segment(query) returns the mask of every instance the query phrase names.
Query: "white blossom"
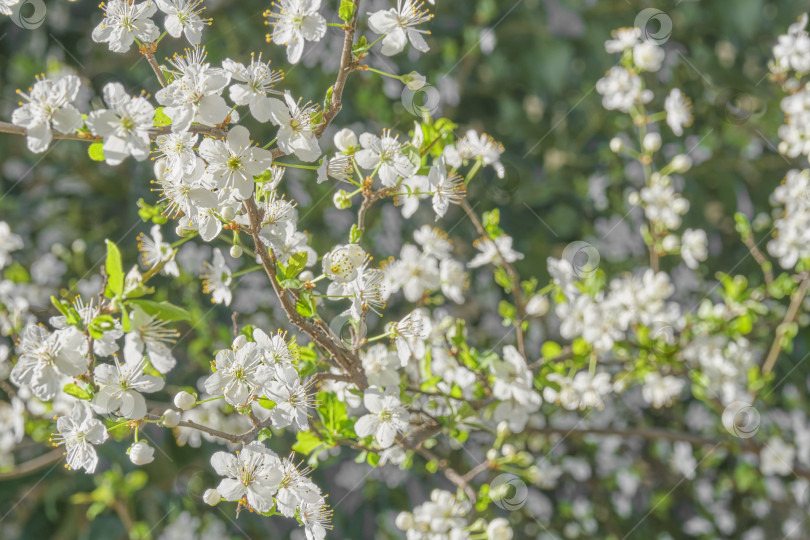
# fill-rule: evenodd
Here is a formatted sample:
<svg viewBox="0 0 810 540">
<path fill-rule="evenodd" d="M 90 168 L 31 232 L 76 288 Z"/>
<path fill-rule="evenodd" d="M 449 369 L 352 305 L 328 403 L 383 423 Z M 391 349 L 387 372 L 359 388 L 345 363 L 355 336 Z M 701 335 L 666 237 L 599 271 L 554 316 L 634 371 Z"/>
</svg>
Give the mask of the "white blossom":
<svg viewBox="0 0 810 540">
<path fill-rule="evenodd" d="M 93 399 L 93 404 L 101 411 L 105 413 L 119 412 L 121 416 L 134 420 L 138 420 L 144 417 L 147 411 L 146 402 L 141 392 L 149 393 L 156 392 L 164 387 L 164 379 L 143 373 L 147 362 L 142 356 L 129 353 L 125 350 L 125 360 L 123 364 L 114 356 L 115 365 L 105 364 L 97 364 L 94 370 L 95 381 L 99 388 Z"/>
<path fill-rule="evenodd" d="M 269 98 L 270 116 L 272 123 L 280 127 L 277 136 L 277 143 L 280 149 L 288 154 L 295 154 L 301 161 L 310 162 L 316 161 L 321 154 L 318 140 L 314 133 L 313 118 L 317 111 L 315 106 L 309 105 L 302 106 L 292 98 L 288 91 L 284 95 L 284 101 L 274 98 Z"/>
<path fill-rule="evenodd" d="M 324 37 L 327 27 L 326 20 L 318 12 L 322 0 L 279 0 L 278 5 L 279 9 L 278 13 L 267 10 L 264 14 L 268 19 L 268 23 L 274 27 L 272 35 L 267 38 L 277 45 L 286 46 L 287 60 L 294 65 L 299 62 L 302 56 L 305 41 L 318 41 Z"/>
<path fill-rule="evenodd" d="M 414 28 L 419 24 L 429 21 L 433 16 L 422 9 L 422 4 L 416 0 L 397 0 L 397 7 L 371 13 L 368 20 L 369 28 L 374 32 L 385 36 L 382 42 L 382 53 L 387 56 L 391 56 L 401 52 L 409 41 L 414 48 L 421 52 L 427 52 L 429 47 L 422 34 L 426 34 L 430 31 Z"/>
<path fill-rule="evenodd" d="M 274 373 L 263 361 L 255 342 L 248 342 L 245 336 L 241 335 L 234 341 L 231 349 L 222 350 L 217 353 L 215 360 L 216 371 L 205 380 L 205 388 L 208 393 L 215 396 L 224 396 L 226 401 L 234 406 L 241 405 L 246 405 L 251 398 L 260 394 L 265 385 L 270 381 Z"/>
<path fill-rule="evenodd" d="M 60 389 L 60 375 L 78 376 L 87 370 L 87 361 L 82 351 L 86 348 L 86 339 L 75 327 L 69 327 L 49 333 L 44 327 L 33 325 L 25 328 L 17 348 L 18 359 L 10 374 L 10 381 L 16 385 L 29 385 L 36 396 L 43 401 L 51 400 Z"/>
<path fill-rule="evenodd" d="M 693 118 L 691 107 L 691 103 L 688 98 L 684 96 L 680 89 L 674 87 L 665 100 L 666 122 L 675 135 L 680 136 L 683 134 L 683 127 L 687 127 L 692 124 Z"/>
<path fill-rule="evenodd" d="M 204 7 L 200 7 L 202 0 L 155 0 L 157 6 L 166 16 L 164 23 L 166 30 L 172 37 L 177 38 L 184 34 L 190 44 L 195 46 L 200 44 L 202 35 L 202 30 L 206 24 L 210 24 L 210 20 L 203 19 L 200 15 Z"/>
<path fill-rule="evenodd" d="M 267 94 L 272 93 L 277 94 L 281 92 L 273 89 L 275 85 L 283 79 L 283 73 L 270 69 L 270 62 L 262 62 L 261 53 L 256 57 L 251 56 L 251 62 L 247 66 L 229 59 L 223 60 L 223 67 L 231 73 L 232 82 L 237 80 L 229 88 L 229 94 L 232 101 L 238 105 L 248 106 L 252 116 L 259 122 L 267 122 L 271 117 L 271 102 Z"/>
<path fill-rule="evenodd" d="M 230 285 L 232 280 L 231 273 L 219 248 L 215 248 L 213 252 L 213 263 L 205 262 L 205 271 L 202 275 L 203 283 L 203 289 L 206 294 L 212 294 L 212 303 L 230 305 L 232 298 L 232 293 L 230 289 Z"/>
<path fill-rule="evenodd" d="M 227 501 L 237 501 L 244 498 L 251 507 L 260 512 L 268 512 L 273 506 L 273 497 L 277 491 L 282 477 L 281 462 L 275 454 L 259 443 L 255 442 L 250 444 L 234 455 L 226 452 L 215 452 L 211 458 L 211 464 L 217 474 L 224 477 L 217 488 L 217 492 Z"/>
<path fill-rule="evenodd" d="M 89 407 L 83 403 L 76 403 L 69 415 L 57 418 L 57 426 L 58 434 L 53 435 L 51 439 L 57 445 L 64 444 L 66 449 L 66 459 L 68 467 L 72 469 L 84 469 L 86 473 L 93 473 L 98 463 L 98 457 L 94 445 L 104 444 L 108 437 L 107 431 L 103 423 L 94 417 Z"/>
<path fill-rule="evenodd" d="M 370 133 L 362 133 L 359 139 L 362 149 L 356 152 L 355 157 L 357 163 L 361 168 L 369 170 L 377 170 L 382 184 L 387 187 L 394 187 L 400 178 L 406 178 L 411 176 L 416 172 L 417 168 L 404 153 L 403 145 L 398 141 L 398 137 L 392 137 L 389 130 L 383 132 L 382 137 L 378 137 Z"/>
<path fill-rule="evenodd" d="M 109 0 L 105 3 L 100 4 L 104 12 L 104 17 L 99 25 L 92 31 L 92 40 L 98 43 L 108 43 L 109 50 L 119 53 L 124 53 L 128 51 L 136 38 L 142 42 L 149 43 L 156 41 L 160 34 L 159 29 L 150 18 L 157 12 L 156 4 L 149 0 L 138 3 L 132 0 Z"/>
<path fill-rule="evenodd" d="M 381 391 L 376 387 L 368 387 L 364 393 L 364 404 L 369 413 L 356 420 L 355 431 L 359 437 L 372 436 L 382 449 L 392 446 L 398 433 L 406 434 L 409 427 L 407 418 L 408 414 L 395 394 Z"/>
<path fill-rule="evenodd" d="M 130 97 L 120 83 L 113 82 L 106 85 L 103 89 L 104 102 L 111 108 L 93 111 L 88 115 L 86 123 L 92 134 L 103 137 L 103 149 L 106 162 L 110 165 L 120 164 L 128 155 L 139 161 L 144 161 L 149 155 L 151 144 L 149 131 L 153 126 L 154 108 L 145 97 Z"/>
<path fill-rule="evenodd" d="M 57 80 L 44 79 L 38 79 L 26 94 L 18 89 L 18 94 L 26 101 L 12 112 L 12 124 L 26 128 L 27 144 L 29 150 L 35 153 L 42 153 L 47 149 L 53 137 L 52 129 L 63 134 L 71 133 L 82 127 L 83 121 L 81 114 L 72 103 L 77 97 L 80 87 L 80 79 L 74 75 L 66 75 Z"/>
<path fill-rule="evenodd" d="M 186 132 L 194 121 L 207 126 L 213 126 L 223 123 L 227 117 L 236 122 L 239 118 L 237 111 L 232 111 L 220 94 L 230 81 L 231 73 L 221 68 L 213 68 L 206 61 L 207 54 L 204 48 L 196 47 L 182 56 L 176 54 L 170 62 L 175 69 L 175 77 L 169 85 L 157 91 L 154 98 L 164 107 L 162 112 L 172 120 L 171 128 L 173 132 Z"/>
</svg>

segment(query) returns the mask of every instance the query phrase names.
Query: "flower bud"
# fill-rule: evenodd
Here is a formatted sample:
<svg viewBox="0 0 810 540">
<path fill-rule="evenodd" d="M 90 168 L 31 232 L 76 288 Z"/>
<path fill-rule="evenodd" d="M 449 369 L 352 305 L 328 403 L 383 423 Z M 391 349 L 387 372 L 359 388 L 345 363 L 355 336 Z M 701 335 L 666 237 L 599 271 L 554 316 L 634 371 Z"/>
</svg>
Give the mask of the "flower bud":
<svg viewBox="0 0 810 540">
<path fill-rule="evenodd" d="M 527 315 L 535 317 L 540 317 L 546 314 L 549 309 L 549 301 L 545 295 L 536 294 L 526 303 L 525 310 Z"/>
<path fill-rule="evenodd" d="M 237 245 L 232 245 L 230 249 L 230 255 L 231 257 L 236 259 L 240 258 L 243 254 L 243 249 L 241 246 Z"/>
<path fill-rule="evenodd" d="M 415 524 L 413 516 L 410 512 L 400 512 L 396 518 L 395 524 L 397 528 L 404 531 L 413 528 Z"/>
<path fill-rule="evenodd" d="M 510 457 L 512 456 L 516 453 L 516 449 L 514 445 L 507 443 L 502 446 L 501 451 L 504 457 Z"/>
<path fill-rule="evenodd" d="M 486 530 L 486 536 L 487 540 L 513 540 L 514 534 L 508 522 L 505 518 L 496 518 L 489 523 Z"/>
<path fill-rule="evenodd" d="M 177 408 L 184 410 L 188 410 L 194 407 L 196 403 L 196 399 L 193 395 L 188 392 L 184 391 L 180 391 L 175 395 L 174 399 L 174 403 Z"/>
<path fill-rule="evenodd" d="M 203 497 L 203 501 L 210 506 L 214 506 L 220 502 L 221 496 L 217 489 L 213 488 L 208 488 L 204 493 Z"/>
<path fill-rule="evenodd" d="M 233 207 L 227 206 L 222 209 L 221 215 L 222 219 L 229 222 L 233 220 L 235 218 L 236 214 L 236 213 Z"/>
<path fill-rule="evenodd" d="M 661 148 L 662 142 L 661 137 L 659 133 L 652 132 L 646 134 L 643 139 L 642 144 L 644 150 L 650 153 L 656 152 Z"/>
<path fill-rule="evenodd" d="M 662 242 L 662 246 L 665 251 L 669 253 L 676 251 L 680 245 L 680 241 L 678 236 L 670 234 L 664 238 Z"/>
<path fill-rule="evenodd" d="M 486 454 L 487 458 L 489 461 L 493 461 L 497 459 L 498 458 L 498 454 L 497 450 L 493 449 L 489 449 Z"/>
<path fill-rule="evenodd" d="M 333 202 L 336 208 L 341 209 L 347 209 L 351 207 L 351 197 L 347 196 L 350 194 L 344 190 L 338 190 L 333 197 Z"/>
<path fill-rule="evenodd" d="M 670 164 L 672 171 L 678 173 L 684 173 L 688 171 L 692 165 L 692 160 L 688 155 L 680 154 L 675 156 Z"/>
<path fill-rule="evenodd" d="M 350 129 L 344 128 L 337 132 L 334 137 L 334 144 L 340 151 L 346 153 L 350 148 L 359 146 L 356 134 Z"/>
<path fill-rule="evenodd" d="M 129 457 L 131 462 L 136 465 L 144 465 L 154 461 L 154 448 L 150 447 L 147 443 L 140 441 L 133 444 L 128 450 Z"/>
<path fill-rule="evenodd" d="M 404 84 L 412 91 L 416 91 L 420 89 L 425 86 L 426 82 L 426 77 L 415 71 L 414 71 L 410 73 L 405 75 L 401 79 Z"/>
<path fill-rule="evenodd" d="M 161 424 L 166 427 L 171 428 L 176 427 L 179 423 L 181 419 L 181 414 L 177 411 L 173 409 L 168 409 L 164 414 L 161 420 Z"/>
<path fill-rule="evenodd" d="M 624 142 L 620 137 L 615 137 L 610 140 L 609 146 L 612 152 L 616 153 L 622 151 L 624 147 Z"/>
</svg>

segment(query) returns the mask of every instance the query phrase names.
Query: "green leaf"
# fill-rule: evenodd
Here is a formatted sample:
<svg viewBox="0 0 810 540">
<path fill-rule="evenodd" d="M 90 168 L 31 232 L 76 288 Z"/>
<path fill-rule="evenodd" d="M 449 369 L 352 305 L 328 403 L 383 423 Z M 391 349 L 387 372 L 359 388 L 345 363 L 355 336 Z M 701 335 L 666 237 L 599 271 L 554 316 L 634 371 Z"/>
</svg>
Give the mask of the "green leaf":
<svg viewBox="0 0 810 540">
<path fill-rule="evenodd" d="M 300 289 L 304 287 L 304 282 L 298 279 L 283 279 L 278 282 L 283 288 L 288 289 Z"/>
<path fill-rule="evenodd" d="M 68 317 L 68 311 L 69 307 L 67 303 L 61 301 L 54 296 L 51 296 L 50 298 L 53 305 L 60 313 L 66 317 Z"/>
<path fill-rule="evenodd" d="M 362 230 L 358 228 L 356 224 L 353 224 L 350 231 L 350 243 L 354 244 L 359 243 L 362 236 L 363 232 Z"/>
<path fill-rule="evenodd" d="M 89 145 L 88 150 L 88 154 L 92 161 L 105 161 L 105 158 L 103 150 L 103 142 L 96 142 Z"/>
<path fill-rule="evenodd" d="M 124 288 L 124 275 L 121 254 L 116 244 L 106 238 L 107 251 L 105 267 L 107 275 L 107 284 L 105 294 L 109 299 L 122 296 Z"/>
<path fill-rule="evenodd" d="M 168 218 L 162 214 L 163 210 L 163 206 L 159 205 L 151 205 L 145 202 L 143 198 L 139 198 L 137 202 L 139 217 L 145 222 L 152 222 L 156 224 L 165 224 L 168 220 Z"/>
<path fill-rule="evenodd" d="M 154 126 L 168 126 L 172 124 L 172 119 L 167 116 L 163 111 L 163 106 L 156 109 L 153 122 Z"/>
<path fill-rule="evenodd" d="M 191 316 L 190 312 L 183 308 L 174 305 L 166 301 L 159 302 L 142 299 L 130 300 L 126 304 L 139 306 L 143 311 L 160 319 L 168 321 L 191 320 Z"/>
<path fill-rule="evenodd" d="M 352 18 L 354 14 L 356 8 L 354 0 L 341 0 L 338 13 L 339 16 L 343 21 L 348 23 Z"/>
<path fill-rule="evenodd" d="M 556 358 L 561 354 L 562 348 L 558 343 L 551 341 L 546 341 L 541 347 L 541 352 L 543 359 L 547 361 L 552 360 Z"/>
<path fill-rule="evenodd" d="M 88 327 L 88 331 L 93 339 L 101 339 L 105 331 L 111 330 L 115 328 L 115 322 L 112 316 L 106 314 L 100 315 L 91 321 Z"/>
<path fill-rule="evenodd" d="M 29 272 L 20 264 L 16 261 L 13 261 L 10 265 L 3 270 L 3 278 L 14 283 L 31 283 L 31 278 Z"/>
<path fill-rule="evenodd" d="M 353 433 L 348 431 L 348 424 L 344 421 L 348 419 L 346 404 L 338 399 L 336 395 L 332 392 L 321 392 L 318 396 L 319 404 L 317 411 L 322 423 L 327 431 L 327 435 L 331 437 L 343 433 L 353 438 Z"/>
<path fill-rule="evenodd" d="M 69 383 L 64 386 L 62 390 L 67 394 L 82 400 L 88 400 L 92 399 L 92 394 L 86 390 L 80 387 L 74 383 Z"/>
<path fill-rule="evenodd" d="M 304 317 L 311 318 L 316 315 L 316 307 L 315 300 L 310 290 L 305 291 L 303 291 L 295 307 L 297 312 Z"/>
<path fill-rule="evenodd" d="M 291 256 L 288 261 L 286 268 L 285 277 L 287 279 L 292 279 L 297 277 L 305 267 L 308 257 L 307 252 L 300 252 Z"/>
<path fill-rule="evenodd" d="M 129 315 L 126 309 L 121 309 L 121 321 L 124 332 L 131 332 L 131 325 Z"/>
<path fill-rule="evenodd" d="M 258 400 L 258 404 L 262 407 L 269 410 L 273 409 L 276 405 L 277 404 L 273 401 L 265 397 L 260 397 Z"/>
<path fill-rule="evenodd" d="M 370 46 L 365 36 L 361 36 L 353 47 L 352 52 L 353 56 L 358 58 L 364 56 L 369 50 Z"/>
<path fill-rule="evenodd" d="M 308 455 L 325 443 L 316 435 L 310 431 L 299 431 L 296 436 L 297 442 L 292 446 L 292 450 L 296 452 Z"/>
</svg>

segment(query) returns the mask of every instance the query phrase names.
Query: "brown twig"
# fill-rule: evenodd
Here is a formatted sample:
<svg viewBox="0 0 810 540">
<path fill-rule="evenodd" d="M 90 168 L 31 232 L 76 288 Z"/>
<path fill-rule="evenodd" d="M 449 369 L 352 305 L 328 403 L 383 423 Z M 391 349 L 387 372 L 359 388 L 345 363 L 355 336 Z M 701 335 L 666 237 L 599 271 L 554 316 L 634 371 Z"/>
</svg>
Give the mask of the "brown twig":
<svg viewBox="0 0 810 540">
<path fill-rule="evenodd" d="M 324 111 L 323 120 L 314 133 L 319 139 L 326 128 L 342 109 L 342 94 L 345 87 L 346 80 L 350 72 L 357 68 L 357 64 L 353 57 L 352 51 L 359 12 L 358 0 L 351 0 L 354 5 L 354 13 L 351 20 L 344 26 L 345 35 L 338 74 L 335 83 L 332 88 L 332 94 L 328 109 Z"/>
<path fill-rule="evenodd" d="M 158 65 L 154 54 L 157 49 L 157 43 L 152 43 L 143 45 L 139 48 L 140 52 L 144 55 L 162 87 L 166 87 L 168 84 L 162 71 Z"/>
<path fill-rule="evenodd" d="M 773 284 L 774 276 L 771 267 L 771 263 L 770 263 L 754 241 L 751 234 L 742 234 L 742 239 L 752 256 L 761 268 L 767 285 Z"/>
<path fill-rule="evenodd" d="M 793 323 L 798 315 L 799 309 L 810 287 L 810 274 L 804 273 L 800 284 L 797 290 L 793 294 L 788 308 L 782 321 L 777 328 L 775 337 L 765 361 L 762 367 L 762 374 L 766 375 L 771 372 L 782 349 L 782 340 L 785 334 L 787 325 Z"/>
<path fill-rule="evenodd" d="M 262 219 L 255 201 L 252 197 L 244 201 L 245 208 L 249 217 L 250 229 L 249 233 L 253 239 L 256 252 L 259 256 L 260 262 L 280 302 L 283 309 L 292 323 L 302 332 L 306 334 L 322 349 L 327 352 L 343 371 L 352 377 L 353 382 L 362 390 L 367 387 L 365 375 L 359 365 L 359 359 L 348 351 L 339 346 L 333 339 L 320 328 L 299 314 L 296 308 L 290 292 L 282 287 L 276 278 L 276 268 L 269 247 L 265 245 L 259 234 L 262 224 Z"/>
<path fill-rule="evenodd" d="M 102 140 L 100 136 L 95 136 L 87 132 L 83 132 L 64 134 L 53 132 L 51 137 L 55 139 L 72 140 L 90 143 L 98 142 Z M 218 127 L 207 126 L 199 124 L 193 124 L 187 132 L 211 136 L 218 138 L 225 138 L 228 132 Z M 23 136 L 27 136 L 27 129 L 7 122 L 0 121 L 0 133 L 5 133 Z M 171 134 L 171 126 L 159 126 L 149 129 L 149 136 L 153 139 L 160 135 Z M 277 156 L 274 151 L 274 157 L 279 157 Z"/>
<path fill-rule="evenodd" d="M 30 474 L 59 461 L 63 458 L 64 454 L 63 449 L 54 449 L 52 451 L 15 466 L 11 471 L 4 473 L 0 473 L 0 481 L 15 479 Z"/>
<path fill-rule="evenodd" d="M 517 349 L 528 365 L 528 360 L 525 349 L 525 339 L 522 325 L 525 318 L 525 304 L 520 286 L 520 278 L 517 272 L 511 264 L 507 262 L 492 238 L 486 230 L 475 212 L 466 199 L 463 199 L 460 205 L 472 222 L 477 231 L 480 236 L 485 237 L 492 241 L 499 256 L 500 262 L 513 282 L 512 291 L 515 301 L 515 305 L 517 313 L 517 320 L 514 325 L 517 332 Z"/>
</svg>

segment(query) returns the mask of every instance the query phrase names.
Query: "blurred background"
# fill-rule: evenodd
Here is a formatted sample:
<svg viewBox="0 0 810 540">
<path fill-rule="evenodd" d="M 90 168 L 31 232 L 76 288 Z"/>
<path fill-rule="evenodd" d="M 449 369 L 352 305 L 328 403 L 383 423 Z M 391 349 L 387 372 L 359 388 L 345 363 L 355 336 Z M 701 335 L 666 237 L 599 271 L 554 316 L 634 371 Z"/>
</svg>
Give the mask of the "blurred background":
<svg viewBox="0 0 810 540">
<path fill-rule="evenodd" d="M 709 270 L 730 270 L 747 252 L 734 231 L 733 213 L 740 210 L 751 218 L 770 211 L 768 196 L 793 163 L 775 152 L 776 131 L 782 120 L 779 89 L 767 79 L 767 64 L 775 38 L 807 7 L 807 2 L 751 0 L 727 2 L 606 0 L 438 0 L 429 38 L 430 54 L 417 55 L 412 48 L 392 59 L 373 53 L 368 60 L 373 67 L 400 74 L 415 70 L 425 75 L 429 85 L 416 97 L 434 116 L 452 119 L 460 135 L 469 128 L 487 132 L 504 145 L 505 179 L 499 180 L 488 168 L 470 188 L 469 199 L 478 212 L 499 207 L 503 229 L 516 237 L 516 248 L 527 256 L 516 264 L 522 276 L 547 280 L 546 257 L 558 256 L 572 240 L 593 242 L 610 277 L 643 264 L 647 252 L 637 231 L 641 218 L 626 203 L 626 192 L 644 181 L 638 167 L 608 150 L 608 141 L 620 132 L 633 136 L 628 116 L 604 111 L 594 83 L 616 62 L 602 45 L 616 27 L 631 26 L 645 7 L 660 10 L 671 24 L 665 68 L 656 74 L 660 100 L 675 83 L 693 100 L 695 121 L 680 140 L 663 131 L 666 154 L 689 152 L 696 166 L 686 175 L 682 189 L 692 205 L 684 226 L 706 228 L 710 242 Z M 138 199 L 154 204 L 151 163 L 128 160 L 115 168 L 89 160 L 85 144 L 59 140 L 43 155 L 30 154 L 23 138 L 0 134 L 0 217 L 27 241 L 20 262 L 40 274 L 33 280 L 52 291 L 42 296 L 41 313 L 49 312 L 49 294 L 60 289 L 63 296 L 96 294 L 101 285 L 99 265 L 104 255 L 104 238 L 113 238 L 124 251 L 125 265 L 136 263 L 135 237 L 151 228 L 138 217 Z M 102 473 L 94 477 L 51 468 L 0 482 L 0 538 L 125 538 L 124 524 L 136 524 L 144 538 L 158 538 L 167 526 L 180 518 L 177 538 L 193 538 L 189 530 L 222 532 L 208 521 L 219 520 L 232 538 L 287 538 L 286 520 L 243 515 L 234 523 L 227 510 L 200 505 L 200 494 L 216 480 L 206 461 L 215 445 L 197 449 L 168 441 L 160 446 L 165 457 L 139 470 L 121 457 L 124 443 L 101 448 Z M 89 37 L 102 15 L 95 1 L 29 0 L 23 8 L 24 24 L 0 18 L 0 116 L 8 121 L 17 104 L 16 89 L 29 87 L 37 74 L 76 73 L 86 83 L 77 104 L 83 112 L 101 105 L 99 90 L 109 81 L 121 81 L 130 93 L 153 93 L 159 88 L 149 67 L 137 51 L 115 55 Z M 228 57 L 244 63 L 257 52 L 287 73 L 282 86 L 312 102 L 322 102 L 338 62 L 343 32 L 331 26 L 321 43 L 307 45 L 301 64 L 288 66 L 282 48 L 266 43 L 263 13 L 270 4 L 251 0 L 206 0 L 207 15 L 215 20 L 203 33 L 212 63 Z M 395 538 L 395 513 L 423 501 L 442 478 L 420 478 L 392 467 L 372 469 L 344 454 L 313 473 L 336 507 L 333 538 Z M 165 291 L 174 303 L 191 307 L 198 325 L 183 329 L 178 355 L 188 366 L 188 385 L 207 370 L 211 351 L 230 341 L 230 309 L 210 306 L 197 277 L 211 247 L 191 243 L 181 252 L 182 286 Z M 375 133 L 388 126 L 406 136 L 421 115 L 403 99 L 403 84 L 368 73 L 354 73 L 348 81 L 341 112 L 323 141 L 342 126 Z M 333 208 L 331 183 L 316 185 L 314 176 L 289 170 L 285 190 L 298 202 L 301 229 L 310 232 L 317 252 L 346 239 L 354 214 Z M 380 256 L 396 255 L 404 241 L 412 241 L 412 223 L 403 222 L 398 208 L 388 203 L 371 215 L 371 237 Z M 484 291 L 477 301 L 458 308 L 480 333 L 478 344 L 495 343 L 504 330 L 490 300 L 501 295 L 484 272 L 476 274 Z M 284 327 L 261 278 L 245 277 L 231 308 L 254 315 L 239 322 Z M 677 505 L 660 507 L 628 538 L 660 538 L 658 531 L 670 531 L 670 538 L 685 538 Z M 547 493 L 553 512 L 541 504 L 542 520 L 562 525 L 577 520 L 576 506 Z M 614 516 L 609 503 L 595 503 L 604 538 L 622 529 L 625 518 Z M 475 231 L 466 221 L 452 232 L 468 242 L 456 245 L 460 258 L 470 258 Z M 158 61 L 182 49 L 185 42 L 168 37 L 159 44 Z M 254 140 L 271 140 L 276 128 L 248 122 Z M 735 271 L 760 281 L 758 266 L 748 258 Z M 516 538 L 534 538 L 543 531 L 529 519 Z M 531 327 L 528 347 L 538 355 L 543 330 Z M 362 1 L 363 12 L 390 7 L 389 0 Z M 336 0 L 323 0 L 322 13 L 336 23 Z M 804 390 L 807 373 L 800 369 L 787 380 Z M 33 437 L 46 440 L 51 424 L 44 420 Z M 448 228 L 463 218 L 454 207 L 445 221 Z M 414 224 L 433 223 L 427 207 Z M 676 257 L 663 263 L 677 278 Z M 741 517 L 748 503 L 738 500 Z M 683 485 L 684 500 L 694 495 Z M 163 232 L 176 239 L 169 224 Z"/>
</svg>

